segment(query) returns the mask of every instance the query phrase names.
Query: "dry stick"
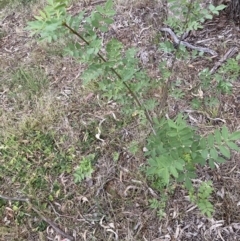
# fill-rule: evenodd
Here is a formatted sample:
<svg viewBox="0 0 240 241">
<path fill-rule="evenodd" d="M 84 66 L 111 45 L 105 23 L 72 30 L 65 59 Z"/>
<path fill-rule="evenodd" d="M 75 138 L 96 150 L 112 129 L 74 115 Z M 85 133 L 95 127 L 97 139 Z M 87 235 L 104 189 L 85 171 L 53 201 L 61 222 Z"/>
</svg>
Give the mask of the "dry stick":
<svg viewBox="0 0 240 241">
<path fill-rule="evenodd" d="M 217 55 L 217 51 L 216 53 L 215 51 L 208 48 L 196 46 L 193 45 L 188 43 L 189 42 L 183 41 L 180 42 L 180 41 L 173 31 L 169 28 L 160 28 L 160 31 L 168 32 L 171 36 L 175 44 L 181 43 L 180 44 L 191 49 L 193 49 L 201 52 L 210 53 L 211 55 L 215 56 Z"/>
<path fill-rule="evenodd" d="M 186 109 L 182 112 L 189 113 L 196 113 L 204 115 L 209 119 L 213 121 L 220 121 L 224 123 L 225 123 L 227 122 L 223 119 L 219 118 L 211 118 L 207 112 L 194 110 L 189 109 L 191 110 Z"/>
<path fill-rule="evenodd" d="M 2 195 L 0 195 L 0 198 L 5 200 L 12 201 L 16 201 L 29 202 L 29 199 L 27 198 L 23 198 L 9 197 Z"/>
<path fill-rule="evenodd" d="M 231 58 L 234 54 L 238 52 L 238 47 L 234 47 L 230 48 L 224 56 L 217 62 L 216 63 L 212 69 L 211 69 L 210 73 L 213 74 L 214 74 L 219 67 L 229 58 Z"/>
<path fill-rule="evenodd" d="M 125 82 L 123 81 L 124 86 L 125 86 L 133 98 L 136 102 L 139 107 L 142 108 L 143 106 L 140 102 L 140 101 L 137 96 L 131 89 L 129 85 Z M 66 24 L 68 23 L 63 22 L 62 25 L 66 27 L 74 34 L 79 37 L 82 41 L 88 45 L 90 45 L 90 43 L 82 36 L 68 25 Z M 150 115 L 144 106 L 144 112 L 151 126 L 153 133 L 156 134 L 156 133 L 153 127 L 153 123 L 152 119 Z M 111 66 L 111 71 L 121 80 L 123 80 L 121 75 L 113 68 Z M 98 57 L 104 62 L 106 63 L 107 61 L 103 56 L 101 53 L 97 53 Z"/>
<path fill-rule="evenodd" d="M 43 220 L 51 226 L 52 226 L 52 227 L 56 232 L 70 240 L 74 240 L 75 239 L 71 236 L 62 231 L 60 228 L 58 228 L 56 224 L 43 216 L 38 209 L 37 209 L 33 206 L 31 204 L 31 207 Z"/>
<path fill-rule="evenodd" d="M 94 1 L 90 3 L 92 5 L 96 5 L 101 4 L 106 2 L 106 0 L 96 0 L 98 1 Z"/>
<path fill-rule="evenodd" d="M 47 223 L 58 233 L 64 237 L 70 240 L 74 240 L 75 239 L 71 236 L 62 231 L 60 228 L 58 228 L 56 224 L 43 216 L 39 210 L 32 205 L 29 198 L 25 198 L 11 197 L 6 196 L 2 195 L 0 195 L 0 198 L 5 200 L 12 201 L 19 201 L 28 203 L 28 204 L 32 210 L 38 214 L 42 220 L 43 220 Z"/>
</svg>

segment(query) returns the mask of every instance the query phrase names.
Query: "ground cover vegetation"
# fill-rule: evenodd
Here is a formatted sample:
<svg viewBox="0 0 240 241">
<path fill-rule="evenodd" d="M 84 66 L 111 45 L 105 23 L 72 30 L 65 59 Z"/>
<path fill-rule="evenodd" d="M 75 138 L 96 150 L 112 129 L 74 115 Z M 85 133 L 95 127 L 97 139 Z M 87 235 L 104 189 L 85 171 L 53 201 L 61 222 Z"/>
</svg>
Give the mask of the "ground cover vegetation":
<svg viewBox="0 0 240 241">
<path fill-rule="evenodd" d="M 218 170 L 239 152 L 240 130 L 226 121 L 227 117 L 223 115 L 223 99 L 234 96 L 235 85 L 239 77 L 239 57 L 233 47 L 230 58 L 220 59 L 211 69 L 207 67 L 197 68 L 196 74 L 191 76 L 193 82 L 188 82 L 187 73 L 191 75 L 189 69 L 196 67 L 189 63 L 200 60 L 210 64 L 218 53 L 206 47 L 194 47 L 185 42 L 185 34 L 203 29 L 205 24 L 224 9 L 224 5 L 215 6 L 210 4 L 203 8 L 198 1 L 181 1 L 181 8 L 172 0 L 167 1 L 166 11 L 162 15 L 161 24 L 166 27 L 152 33 L 151 40 L 163 57 L 158 63 L 154 72 L 144 63 L 145 59 L 136 47 L 128 46 L 118 39 L 111 36 L 110 31 L 116 20 L 116 6 L 111 0 L 83 11 L 73 8 L 75 3 L 64 0 L 50 0 L 40 9 L 38 5 L 33 20 L 27 22 L 27 27 L 22 30 L 26 34 L 30 31 L 37 47 L 30 58 L 30 63 L 10 65 L 13 69 L 2 73 L 3 91 L 1 149 L 1 186 L 8 185 L 1 196 L 1 209 L 6 226 L 1 233 L 5 237 L 18 229 L 22 230 L 22 240 L 31 239 L 24 223 L 33 216 L 37 217 L 29 223 L 31 228 L 43 241 L 52 236 L 74 240 L 102 240 L 144 240 L 144 234 L 148 235 L 147 241 L 162 236 L 166 241 L 169 236 L 166 232 L 153 234 L 149 225 L 145 234 L 142 223 L 149 221 L 162 223 L 169 218 L 168 210 L 170 201 L 177 199 L 176 193 L 184 192 L 191 204 L 196 205 L 206 220 L 216 216 L 217 199 L 213 195 L 224 198 L 220 191 L 214 188 L 214 177 L 202 175 L 204 169 L 214 173 L 214 167 Z M 52 71 L 45 62 L 47 58 L 57 58 L 66 60 L 74 70 L 81 63 L 82 69 L 74 78 L 71 71 L 65 74 L 66 67 L 53 63 L 54 69 L 60 69 L 62 74 Z M 140 215 L 144 221 L 131 221 L 131 227 L 119 224 L 120 219 L 125 220 L 124 213 L 140 208 L 148 210 Z M 67 218 L 60 227 L 48 217 L 51 211 L 60 218 Z M 199 124 L 195 115 L 205 116 L 204 128 Z M 186 63 L 182 73 L 178 73 L 179 65 Z M 171 101 L 175 101 L 175 110 L 171 113 Z M 73 225 L 78 219 L 82 223 L 78 228 Z M 60 87 L 66 80 L 71 87 Z M 119 173 L 119 179 L 111 176 L 112 172 Z M 183 111 L 176 106 L 185 102 Z M 117 215 L 119 209 L 124 209 L 121 216 Z M 173 236 L 181 239 L 176 230 Z M 96 101 L 90 101 L 96 95 Z M 128 185 L 124 188 L 124 179 Z M 67 217 L 75 221 L 70 223 Z M 2 32 L 3 38 L 8 34 Z M 51 83 L 49 76 L 54 77 Z M 11 220 L 15 223 L 12 229 Z M 36 59 L 33 66 L 31 60 Z M 11 63 L 6 61 L 6 67 Z"/>
</svg>

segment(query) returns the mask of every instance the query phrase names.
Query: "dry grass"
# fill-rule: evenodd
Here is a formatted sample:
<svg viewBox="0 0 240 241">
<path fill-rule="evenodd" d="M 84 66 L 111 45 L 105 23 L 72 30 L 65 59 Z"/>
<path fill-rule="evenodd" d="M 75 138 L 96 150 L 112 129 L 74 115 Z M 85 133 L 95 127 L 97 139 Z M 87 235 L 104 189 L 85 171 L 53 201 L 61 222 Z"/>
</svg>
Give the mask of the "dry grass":
<svg viewBox="0 0 240 241">
<path fill-rule="evenodd" d="M 153 190 L 141 169 L 146 162 L 142 152 L 148 132 L 140 125 L 137 118 L 130 120 L 123 116 L 119 107 L 115 102 L 106 103 L 91 85 L 84 89 L 81 83 L 81 74 L 85 67 L 68 57 L 62 57 L 60 50 L 63 44 L 51 46 L 37 43 L 24 29 L 26 24 L 43 4 L 44 0 L 24 7 L 20 5 L 2 10 L 0 59 L 1 69 L 0 78 L 0 130 L 2 142 L 13 134 L 20 143 L 26 143 L 20 148 L 30 148 L 33 140 L 28 138 L 29 133 L 38 132 L 45 134 L 54 133 L 54 151 L 50 154 L 63 153 L 71 155 L 66 161 L 66 166 L 59 160 L 65 171 L 47 169 L 44 181 L 45 186 L 40 188 L 33 183 L 31 193 L 26 193 L 23 184 L 13 180 L 11 176 L 0 176 L 1 194 L 11 196 L 30 195 L 34 203 L 45 217 L 55 222 L 60 229 L 79 240 L 163 241 L 172 240 L 197 241 L 240 240 L 239 203 L 240 198 L 239 179 L 239 154 L 233 153 L 233 159 L 211 171 L 208 167 L 199 168 L 196 183 L 206 180 L 213 180 L 215 191 L 212 201 L 216 209 L 212 219 L 204 217 L 189 201 L 185 190 L 178 186 L 171 193 L 167 204 L 165 217 L 160 220 L 157 216 L 156 210 L 149 208 L 149 200 L 154 198 L 161 200 L 162 194 Z M 114 31 L 106 35 L 106 40 L 114 36 L 128 47 L 135 46 L 139 48 L 139 59 L 152 77 L 159 77 L 158 63 L 170 58 L 157 49 L 156 43 L 164 40 L 165 36 L 159 35 L 156 26 L 161 26 L 166 14 L 160 1 L 120 1 L 116 2 L 117 14 L 113 25 Z M 6 202 L 0 201 L 0 240 L 65 240 L 51 226 L 46 223 L 24 203 Z M 169 116 L 174 116 L 178 111 L 190 108 L 189 104 L 192 98 L 192 90 L 199 82 L 198 73 L 201 68 L 214 66 L 215 59 L 200 58 L 179 62 L 175 66 L 175 79 L 183 81 L 175 89 L 180 88 L 186 95 L 182 100 L 171 97 L 168 104 Z M 226 121 L 229 128 L 233 130 L 239 129 L 239 81 L 234 84 L 234 93 L 230 96 L 223 96 L 218 111 L 218 116 Z M 230 25 L 225 25 L 222 29 L 208 33 L 203 30 L 190 37 L 192 41 L 209 37 L 216 38 L 208 45 L 223 55 L 229 43 L 226 34 L 226 28 L 238 39 L 238 35 Z M 73 182 L 73 173 L 81 158 L 91 153 L 95 154 L 93 177 L 79 184 Z M 191 114 L 190 123 L 198 127 L 203 134 L 215 128 L 218 123 L 209 122 L 207 110 Z M 84 2 L 75 1 L 71 11 L 76 12 L 80 11 L 84 4 L 86 9 L 90 11 L 94 7 Z M 44 157 L 38 151 L 35 155 L 36 166 L 40 169 Z M 161 88 L 151 94 L 161 98 Z M 137 147 L 134 153 L 129 146 L 137 142 Z M 102 141 L 97 139 L 98 128 L 100 128 Z M 226 40 L 218 40 L 217 35 L 223 35 Z M 30 180 L 35 170 L 29 168 L 32 172 L 28 173 Z M 44 85 L 37 85 L 41 80 L 46 80 Z M 19 69 L 26 74 L 19 76 Z M 2 154 L 0 162 L 5 161 Z M 14 173 L 18 178 L 18 171 Z"/>
</svg>

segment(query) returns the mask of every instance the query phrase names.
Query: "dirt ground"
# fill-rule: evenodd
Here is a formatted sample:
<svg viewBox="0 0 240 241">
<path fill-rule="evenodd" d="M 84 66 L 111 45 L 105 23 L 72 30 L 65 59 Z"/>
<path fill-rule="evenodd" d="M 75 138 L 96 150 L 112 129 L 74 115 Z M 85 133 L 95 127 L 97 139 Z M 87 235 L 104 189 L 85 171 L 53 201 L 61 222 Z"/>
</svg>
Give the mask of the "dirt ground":
<svg viewBox="0 0 240 241">
<path fill-rule="evenodd" d="M 188 193 L 178 184 L 169 197 L 164 217 L 160 220 L 155 209 L 149 208 L 149 199 L 161 199 L 162 194 L 152 188 L 141 169 L 147 163 L 142 150 L 148 132 L 142 128 L 137 119 L 125 120 L 117 103 L 103 101 L 93 86 L 83 87 L 81 83 L 81 75 L 85 67 L 72 58 L 62 55 L 62 48 L 66 42 L 60 42 L 51 46 L 46 43 L 39 43 L 25 29 L 27 21 L 32 20 L 38 9 L 44 6 L 44 1 L 34 2 L 9 5 L 1 9 L 0 36 L 0 130 L 2 136 L 19 131 L 21 126 L 27 122 L 45 131 L 54 131 L 59 144 L 64 151 L 74 146 L 76 151 L 73 166 L 77 165 L 82 157 L 95 152 L 94 172 L 92 177 L 79 184 L 74 183 L 72 174 L 65 172 L 55 176 L 47 176 L 46 179 L 49 184 L 45 190 L 37 189 L 33 197 L 36 206 L 41 210 L 41 216 L 24 203 L 18 204 L 17 209 L 13 201 L 1 202 L 0 231 L 0 240 L 60 240 L 68 240 L 64 233 L 76 240 L 89 241 L 93 240 L 150 241 L 240 241 L 240 155 L 233 152 L 231 159 L 212 170 L 208 166 L 199 168 L 196 183 L 206 180 L 213 181 L 214 192 L 211 201 L 216 209 L 212 218 L 205 217 L 189 200 Z M 160 33 L 160 27 L 164 26 L 163 22 L 167 15 L 166 7 L 162 1 L 118 1 L 114 3 L 117 13 L 109 32 L 103 36 L 105 41 L 113 37 L 122 42 L 126 47 L 137 47 L 139 60 L 151 77 L 159 78 L 161 74 L 158 69 L 159 63 L 164 60 L 171 61 L 173 57 L 162 52 L 157 46 L 169 36 Z M 232 22 L 226 14 L 222 13 L 212 20 L 205 21 L 203 29 L 190 33 L 184 41 L 194 44 L 201 44 L 217 52 L 217 56 L 205 56 L 177 62 L 175 67 L 176 79 L 185 80 L 175 87 L 185 93 L 184 98 L 177 99 L 170 95 L 168 102 L 168 116 L 173 117 L 180 111 L 192 109 L 189 102 L 192 98 L 191 91 L 199 83 L 198 72 L 205 68 L 212 69 L 225 54 L 233 47 L 237 48 L 234 57 L 239 53 L 240 43 L 239 26 Z M 222 95 L 218 110 L 217 117 L 225 122 L 230 130 L 240 130 L 240 77 L 233 84 L 233 92 L 229 95 Z M 37 69 L 49 80 L 49 84 L 45 86 L 39 96 L 32 94 L 31 100 L 26 100 L 22 92 L 17 93 L 19 86 L 13 85 L 17 71 L 22 68 Z M 187 112 L 189 123 L 199 128 L 200 133 L 207 133 L 223 122 L 210 122 L 212 111 Z M 20 184 L 11 180 L 6 176 L 0 176 L 0 194 L 14 197 L 22 194 L 19 190 Z M 83 8 L 89 12 L 104 1 L 75 1 L 69 9 L 72 14 L 80 12 Z M 54 189 L 54 183 L 58 183 L 60 195 L 56 195 L 51 199 L 45 200 L 46 195 Z M 101 141 L 95 138 L 97 127 L 101 127 Z M 136 142 L 139 148 L 133 153 L 130 146 Z M 34 77 L 41 82 L 42 76 L 35 71 Z M 161 97 L 161 89 L 152 94 Z M 54 225 L 61 229 L 62 233 L 57 232 Z M 204 96 L 212 95 L 210 89 Z M 0 152 L 1 161 L 5 158 Z M 48 222 L 43 217 L 47 218 Z"/>
</svg>

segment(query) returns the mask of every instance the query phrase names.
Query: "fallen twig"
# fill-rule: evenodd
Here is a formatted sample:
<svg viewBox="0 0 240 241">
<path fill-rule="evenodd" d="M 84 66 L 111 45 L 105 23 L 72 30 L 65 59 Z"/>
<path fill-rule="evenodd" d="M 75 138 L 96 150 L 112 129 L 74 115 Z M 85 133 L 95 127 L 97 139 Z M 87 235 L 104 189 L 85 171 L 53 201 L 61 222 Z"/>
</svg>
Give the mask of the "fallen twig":
<svg viewBox="0 0 240 241">
<path fill-rule="evenodd" d="M 57 233 L 66 238 L 70 240 L 74 240 L 75 239 L 71 236 L 62 231 L 60 228 L 58 228 L 56 224 L 48 219 L 44 216 L 41 213 L 38 209 L 34 207 L 32 203 L 31 203 L 29 198 L 25 198 L 11 197 L 6 196 L 2 195 L 0 195 L 0 198 L 5 200 L 12 201 L 19 201 L 28 203 L 28 204 L 32 210 L 38 214 L 42 220 L 43 220 L 51 226 Z"/>
<path fill-rule="evenodd" d="M 96 5 L 101 4 L 106 2 L 106 0 L 99 0 L 91 2 L 91 5 Z"/>
<path fill-rule="evenodd" d="M 160 28 L 160 31 L 162 31 L 166 32 L 170 34 L 175 44 L 179 44 L 179 43 L 184 46 L 189 48 L 192 49 L 202 52 L 209 53 L 214 56 L 215 56 L 219 55 L 215 51 L 208 48 L 195 46 L 185 41 L 180 41 L 180 40 L 170 28 Z"/>
<path fill-rule="evenodd" d="M 229 58 L 231 58 L 234 54 L 238 52 L 238 47 L 231 47 L 233 48 L 229 49 L 227 53 L 217 62 L 216 62 L 214 66 L 210 71 L 211 74 L 215 73 L 218 68 Z"/>
<path fill-rule="evenodd" d="M 223 119 L 219 118 L 214 118 L 210 117 L 208 113 L 203 111 L 191 110 L 187 110 L 187 109 L 183 111 L 186 113 L 196 113 L 201 114 L 205 116 L 210 120 L 215 121 L 220 121 L 224 123 L 225 123 L 227 122 Z"/>
<path fill-rule="evenodd" d="M 0 198 L 5 200 L 12 201 L 16 201 L 29 202 L 29 199 L 27 198 L 23 198 L 13 197 L 9 197 L 2 195 L 0 195 Z"/>
</svg>

